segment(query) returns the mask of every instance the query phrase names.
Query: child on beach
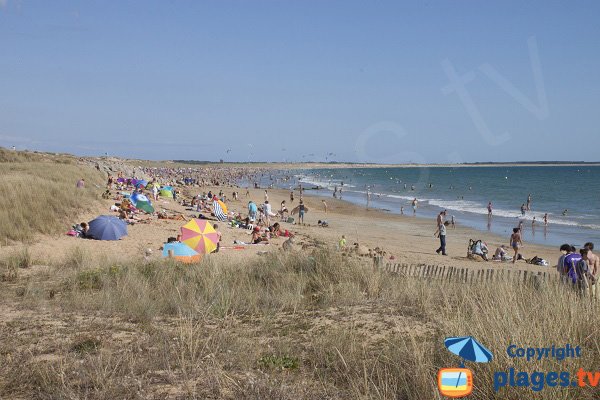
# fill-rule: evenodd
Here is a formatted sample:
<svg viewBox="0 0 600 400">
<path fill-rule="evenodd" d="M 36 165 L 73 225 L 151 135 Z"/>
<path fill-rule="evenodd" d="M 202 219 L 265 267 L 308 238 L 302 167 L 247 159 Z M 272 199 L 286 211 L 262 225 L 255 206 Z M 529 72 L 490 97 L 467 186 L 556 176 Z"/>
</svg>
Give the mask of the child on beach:
<svg viewBox="0 0 600 400">
<path fill-rule="evenodd" d="M 346 235 L 342 235 L 341 238 L 338 243 L 338 247 L 341 251 L 342 250 L 346 249 L 347 244 L 345 236 Z"/>
<path fill-rule="evenodd" d="M 218 224 L 213 224 L 213 228 L 214 228 L 217 234 L 218 238 L 217 247 L 215 251 L 213 252 L 219 252 L 220 248 L 220 244 L 222 239 L 222 234 L 218 229 Z"/>
<path fill-rule="evenodd" d="M 324 201 L 326 200 L 322 200 L 322 202 L 324 209 L 324 211 L 327 215 L 327 211 L 328 207 L 326 202 Z"/>
</svg>

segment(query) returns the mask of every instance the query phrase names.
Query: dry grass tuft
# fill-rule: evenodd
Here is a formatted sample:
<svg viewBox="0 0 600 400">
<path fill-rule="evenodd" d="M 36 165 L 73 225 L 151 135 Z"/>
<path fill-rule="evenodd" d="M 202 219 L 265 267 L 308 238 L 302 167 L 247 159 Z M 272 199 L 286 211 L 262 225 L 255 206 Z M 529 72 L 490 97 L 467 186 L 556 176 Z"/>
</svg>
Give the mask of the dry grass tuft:
<svg viewBox="0 0 600 400">
<path fill-rule="evenodd" d="M 30 282 L 21 304 L 53 304 L 58 317 L 30 330 L 32 336 L 11 334 L 11 326 L 0 327 L 9 339 L 1 345 L 0 397 L 71 398 L 236 398 L 439 399 L 435 378 L 439 368 L 458 366 L 461 360 L 444 349 L 443 340 L 446 336 L 473 335 L 492 350 L 496 359 L 490 364 L 467 363 L 475 375 L 475 398 L 487 400 L 502 398 L 593 399 L 597 396 L 590 388 L 548 388 L 540 393 L 524 388 L 505 388 L 495 393 L 492 384 L 493 372 L 514 369 L 526 371 L 577 371 L 580 366 L 599 371 L 597 329 L 600 319 L 587 300 L 579 298 L 570 288 L 554 285 L 532 286 L 498 283 L 472 285 L 434 282 L 385 274 L 355 260 L 346 260 L 333 251 L 318 250 L 311 254 L 274 253 L 242 264 L 216 263 L 208 256 L 195 267 L 170 262 L 134 260 L 124 264 L 105 259 L 96 261 L 77 249 L 59 265 L 54 266 L 52 288 L 57 293 L 53 300 L 47 300 L 48 281 Z M 568 342 L 582 347 L 583 358 L 558 362 L 547 360 L 525 362 L 506 357 L 507 345 L 540 346 L 560 345 Z M 56 329 L 55 338 L 46 339 L 47 329 Z M 24 330 L 31 318 L 13 325 Z M 32 343 L 42 343 L 44 347 L 31 351 Z M 37 302 L 28 301 L 39 295 Z"/>
<path fill-rule="evenodd" d="M 36 233 L 51 234 L 66 230 L 74 217 L 82 211 L 90 208 L 100 196 L 101 190 L 95 187 L 104 183 L 102 173 L 92 168 L 79 166 L 72 157 L 47 155 L 23 152 L 13 152 L 0 148 L 0 174 L 3 178 L 0 187 L 3 194 L 0 198 L 0 241 L 19 241 L 30 240 Z M 86 180 L 86 188 L 77 190 L 75 186 L 77 181 L 82 178 Z"/>
</svg>

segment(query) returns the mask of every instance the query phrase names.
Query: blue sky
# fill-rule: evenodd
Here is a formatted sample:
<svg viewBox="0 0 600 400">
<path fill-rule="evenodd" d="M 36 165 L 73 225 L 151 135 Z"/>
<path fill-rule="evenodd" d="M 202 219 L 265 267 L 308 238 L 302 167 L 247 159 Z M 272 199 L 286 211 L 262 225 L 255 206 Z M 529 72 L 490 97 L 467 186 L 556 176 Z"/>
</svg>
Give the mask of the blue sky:
<svg viewBox="0 0 600 400">
<path fill-rule="evenodd" d="M 600 2 L 442 1 L 414 2 L 382 1 L 56 1 L 0 0 L 0 146 L 94 155 L 104 154 L 153 159 L 185 159 L 243 161 L 293 161 L 442 162 L 564 160 L 599 161 L 600 47 Z"/>
</svg>

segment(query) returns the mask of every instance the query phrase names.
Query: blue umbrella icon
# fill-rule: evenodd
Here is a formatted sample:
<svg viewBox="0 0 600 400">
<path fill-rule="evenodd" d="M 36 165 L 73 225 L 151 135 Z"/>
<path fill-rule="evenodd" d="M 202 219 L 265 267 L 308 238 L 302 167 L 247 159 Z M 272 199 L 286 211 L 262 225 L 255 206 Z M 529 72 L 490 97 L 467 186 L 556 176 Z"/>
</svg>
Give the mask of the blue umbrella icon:
<svg viewBox="0 0 600 400">
<path fill-rule="evenodd" d="M 467 336 L 463 337 L 449 337 L 444 340 L 444 344 L 449 351 L 461 357 L 462 357 L 461 368 L 464 367 L 464 360 L 467 360 L 475 362 L 485 363 L 491 361 L 493 357 L 492 353 L 474 338 L 471 336 Z M 457 387 L 461 376 L 461 373 L 459 373 L 457 381 Z"/>
</svg>

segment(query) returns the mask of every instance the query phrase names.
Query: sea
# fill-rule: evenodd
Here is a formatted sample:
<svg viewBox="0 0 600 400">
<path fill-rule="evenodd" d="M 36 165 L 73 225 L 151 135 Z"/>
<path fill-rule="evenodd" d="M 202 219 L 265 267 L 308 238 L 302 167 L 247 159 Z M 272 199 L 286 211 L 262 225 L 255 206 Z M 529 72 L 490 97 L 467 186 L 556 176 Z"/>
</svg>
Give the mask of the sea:
<svg viewBox="0 0 600 400">
<path fill-rule="evenodd" d="M 260 180 L 261 187 L 271 186 L 286 189 L 297 188 L 300 184 L 306 189 L 305 194 L 332 198 L 334 194 L 343 200 L 366 207 L 367 193 L 371 193 L 369 207 L 381 209 L 399 215 L 403 206 L 405 215 L 413 216 L 411 202 L 415 197 L 418 201 L 416 217 L 433 219 L 442 210 L 447 210 L 447 219 L 454 217 L 457 224 L 505 236 L 507 244 L 513 228 L 522 223 L 524 241 L 554 246 L 567 243 L 579 246 L 589 241 L 600 244 L 600 166 L 553 166 L 532 165 L 526 166 L 413 167 L 379 168 L 341 168 L 284 171 L 276 174 L 264 174 Z M 521 207 L 526 204 L 529 195 L 531 199 L 529 210 L 522 214 Z M 492 202 L 493 214 L 488 219 L 487 202 Z M 543 217 L 547 212 L 548 224 L 544 224 Z"/>
</svg>

